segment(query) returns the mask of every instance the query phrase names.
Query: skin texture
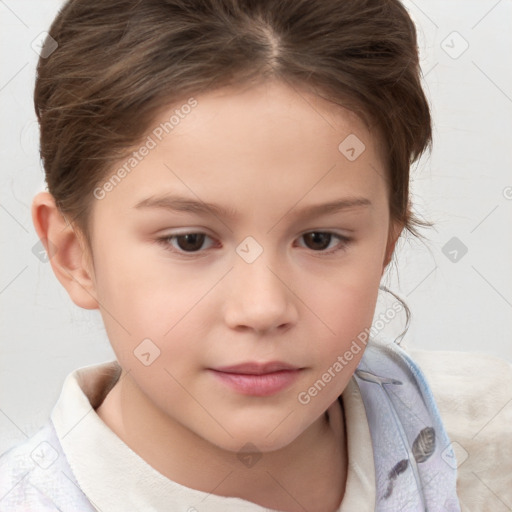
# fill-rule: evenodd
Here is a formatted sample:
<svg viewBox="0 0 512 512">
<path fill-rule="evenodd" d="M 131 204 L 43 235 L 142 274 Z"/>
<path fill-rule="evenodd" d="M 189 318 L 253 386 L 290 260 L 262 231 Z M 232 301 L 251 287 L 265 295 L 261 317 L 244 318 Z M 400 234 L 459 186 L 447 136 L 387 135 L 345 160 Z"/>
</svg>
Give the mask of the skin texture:
<svg viewBox="0 0 512 512">
<path fill-rule="evenodd" d="M 92 256 L 80 236 L 58 211 L 51 195 L 43 191 L 33 201 L 33 221 L 40 238 L 50 240 L 52 269 L 75 303 L 82 308 L 100 309 L 111 344 L 124 373 L 96 412 L 121 439 L 163 475 L 189 487 L 224 496 L 236 496 L 270 508 L 291 512 L 336 510 L 342 500 L 346 483 L 347 459 L 343 412 L 337 399 L 352 376 L 365 350 L 361 350 L 308 404 L 299 403 L 298 394 L 307 390 L 349 347 L 358 334 L 371 326 L 381 280 L 401 229 L 390 223 L 384 168 L 377 138 L 355 114 L 312 94 L 275 81 L 244 88 L 226 88 L 196 97 L 197 105 L 102 200 L 94 199 L 91 212 Z M 208 368 L 253 361 L 266 362 L 276 359 L 302 368 L 297 380 L 286 389 L 266 397 L 242 395 L 218 381 Z M 238 210 L 234 218 L 134 206 L 147 197 L 172 193 Z M 295 217 L 301 208 L 351 196 L 366 197 L 372 204 L 314 217 Z M 352 162 L 337 147 L 351 133 L 365 144 L 365 150 Z M 160 350 L 159 356 L 146 367 L 134 353 L 145 338 Z M 263 253 L 249 264 L 235 249 L 250 235 Z M 207 234 L 202 245 L 177 238 L 158 242 L 158 238 L 191 232 Z M 255 446 L 259 460 L 249 467 L 239 459 L 240 452 L 250 451 L 247 442 Z M 351 238 L 347 245 L 333 235 L 316 241 L 302 235 L 313 232 L 330 232 Z M 155 127 L 169 118 L 177 105 L 173 105 L 154 121 Z"/>
</svg>

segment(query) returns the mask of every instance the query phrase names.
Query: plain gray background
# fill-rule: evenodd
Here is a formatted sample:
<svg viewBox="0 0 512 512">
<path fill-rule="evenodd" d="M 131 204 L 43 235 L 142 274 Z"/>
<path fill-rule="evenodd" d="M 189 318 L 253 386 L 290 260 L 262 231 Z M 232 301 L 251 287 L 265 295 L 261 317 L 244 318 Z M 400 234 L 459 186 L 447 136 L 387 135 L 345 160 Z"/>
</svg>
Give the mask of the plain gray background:
<svg viewBox="0 0 512 512">
<path fill-rule="evenodd" d="M 412 310 L 412 322 L 401 346 L 427 349 L 485 352 L 512 361 L 512 169 L 511 165 L 512 107 L 512 69 L 508 61 L 512 48 L 512 0 L 471 0 L 404 1 L 418 28 L 424 86 L 432 106 L 434 125 L 434 148 L 431 156 L 424 156 L 412 171 L 411 187 L 416 213 L 435 222 L 435 229 L 422 231 L 430 239 L 426 245 L 410 238 L 399 243 L 396 257 L 400 282 L 394 269 L 381 282 L 400 295 Z M 47 30 L 62 1 L 56 0 L 0 0 L 1 195 L 0 200 L 1 250 L 0 285 L 0 453 L 34 433 L 46 420 L 58 398 L 65 375 L 79 367 L 114 359 L 98 312 L 82 310 L 73 304 L 53 274 L 50 265 L 37 257 L 37 237 L 31 221 L 30 208 L 32 197 L 45 186 L 38 156 L 38 131 L 31 101 L 38 55 L 34 50 L 41 32 Z M 379 335 L 394 338 L 404 330 L 405 314 L 392 320 Z M 375 318 L 393 303 L 395 298 L 381 291 Z"/>
</svg>

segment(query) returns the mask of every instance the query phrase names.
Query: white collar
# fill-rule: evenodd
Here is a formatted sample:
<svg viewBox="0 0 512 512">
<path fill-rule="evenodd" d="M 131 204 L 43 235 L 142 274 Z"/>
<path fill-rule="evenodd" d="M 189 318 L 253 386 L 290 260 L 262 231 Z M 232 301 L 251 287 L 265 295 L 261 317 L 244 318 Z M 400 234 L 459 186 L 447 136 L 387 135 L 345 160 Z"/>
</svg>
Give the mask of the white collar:
<svg viewBox="0 0 512 512">
<path fill-rule="evenodd" d="M 120 372 L 119 365 L 116 360 L 78 368 L 66 377 L 61 394 L 51 413 L 51 418 L 69 464 L 82 490 L 98 510 L 113 512 L 124 512 L 128 510 L 202 512 L 262 512 L 268 509 L 243 499 L 219 496 L 190 488 L 170 480 L 151 466 L 119 438 L 102 420 L 95 411 L 118 379 Z M 371 438 L 363 401 L 356 380 L 352 377 L 342 395 L 346 421 L 348 453 L 348 472 L 344 499 L 337 512 L 375 512 L 375 471 Z"/>
</svg>

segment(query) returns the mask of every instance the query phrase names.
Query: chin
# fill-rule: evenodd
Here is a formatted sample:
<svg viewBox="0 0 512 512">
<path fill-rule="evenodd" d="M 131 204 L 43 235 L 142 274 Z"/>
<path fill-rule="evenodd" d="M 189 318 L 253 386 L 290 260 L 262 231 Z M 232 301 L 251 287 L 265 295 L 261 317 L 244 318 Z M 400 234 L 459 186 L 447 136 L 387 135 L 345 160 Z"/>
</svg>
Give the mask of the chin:
<svg viewBox="0 0 512 512">
<path fill-rule="evenodd" d="M 280 426 L 279 422 L 262 421 L 248 422 L 247 419 L 245 425 L 226 425 L 225 428 L 233 436 L 231 437 L 227 434 L 219 438 L 213 439 L 210 437 L 209 442 L 224 450 L 234 452 L 238 454 L 246 452 L 272 452 L 283 448 L 287 446 L 299 437 L 302 432 L 296 425 L 284 425 L 284 421 Z M 274 427 L 269 428 L 270 425 L 275 423 Z"/>
<path fill-rule="evenodd" d="M 221 449 L 230 452 L 232 452 L 238 456 L 242 456 L 244 454 L 259 454 L 268 453 L 279 450 L 286 447 L 295 439 L 292 436 L 275 439 L 271 441 L 266 437 L 266 434 L 254 435 L 247 434 L 249 435 L 237 435 L 227 441 L 216 443 L 215 440 L 210 441 Z"/>
</svg>

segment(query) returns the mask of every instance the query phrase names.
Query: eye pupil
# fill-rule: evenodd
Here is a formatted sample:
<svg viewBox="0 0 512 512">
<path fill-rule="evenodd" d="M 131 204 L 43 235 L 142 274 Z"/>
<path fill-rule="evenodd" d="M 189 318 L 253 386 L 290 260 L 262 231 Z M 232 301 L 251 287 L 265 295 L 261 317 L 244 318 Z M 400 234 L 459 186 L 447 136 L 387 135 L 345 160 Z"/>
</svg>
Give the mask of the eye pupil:
<svg viewBox="0 0 512 512">
<path fill-rule="evenodd" d="M 205 235 L 201 233 L 194 233 L 190 234 L 180 235 L 176 237 L 178 245 L 182 250 L 187 251 L 187 250 L 192 251 L 200 249 L 203 244 Z M 180 243 L 184 239 L 186 240 L 186 244 Z"/>
<path fill-rule="evenodd" d="M 320 250 L 324 249 L 329 246 L 329 245 L 331 234 L 329 233 L 312 232 L 304 235 L 304 238 L 308 241 L 313 241 L 313 243 L 317 243 L 320 242 L 321 247 L 316 247 L 316 249 L 320 249 Z"/>
</svg>

